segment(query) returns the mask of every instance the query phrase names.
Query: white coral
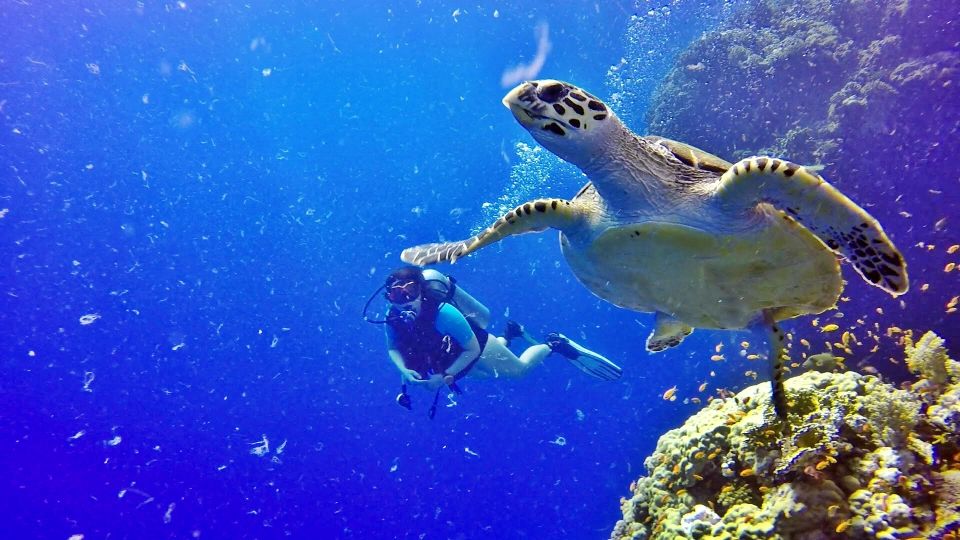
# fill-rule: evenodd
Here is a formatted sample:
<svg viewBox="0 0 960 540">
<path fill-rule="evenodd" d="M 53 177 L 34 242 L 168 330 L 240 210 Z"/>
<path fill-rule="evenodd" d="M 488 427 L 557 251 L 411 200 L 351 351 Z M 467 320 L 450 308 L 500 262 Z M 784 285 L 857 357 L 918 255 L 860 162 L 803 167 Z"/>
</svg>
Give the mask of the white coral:
<svg viewBox="0 0 960 540">
<path fill-rule="evenodd" d="M 698 504 L 689 512 L 683 515 L 680 520 L 681 528 L 688 537 L 694 537 L 694 532 L 697 531 L 709 530 L 714 524 L 721 522 L 720 516 L 710 508 L 700 504 Z"/>
</svg>

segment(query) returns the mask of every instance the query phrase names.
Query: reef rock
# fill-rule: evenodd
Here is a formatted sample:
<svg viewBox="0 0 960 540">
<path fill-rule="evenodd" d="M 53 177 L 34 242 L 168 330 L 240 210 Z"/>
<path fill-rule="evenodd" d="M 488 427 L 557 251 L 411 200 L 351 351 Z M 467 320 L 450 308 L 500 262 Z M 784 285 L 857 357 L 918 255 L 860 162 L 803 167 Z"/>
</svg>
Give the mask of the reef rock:
<svg viewBox="0 0 960 540">
<path fill-rule="evenodd" d="M 958 402 L 953 401 L 960 391 L 960 366 L 948 357 L 942 341 L 930 332 L 915 344 L 907 340 L 907 363 L 921 379 L 900 389 L 875 377 L 854 372 L 828 373 L 811 371 L 785 381 L 790 407 L 786 423 L 779 421 L 773 411 L 767 383 L 749 387 L 732 398 L 716 400 L 687 420 L 685 424 L 663 435 L 645 465 L 649 474 L 634 483 L 632 497 L 622 500 L 623 519 L 614 528 L 612 539 L 690 538 L 695 539 L 939 538 L 960 534 L 960 435 L 957 428 Z"/>
<path fill-rule="evenodd" d="M 860 0 L 770 0 L 755 4 L 714 31 L 706 33 L 683 52 L 655 95 L 647 116 L 650 132 L 684 141 L 731 160 L 762 153 L 781 155 L 803 163 L 839 164 L 850 149 L 867 150 L 887 165 L 892 158 L 883 159 L 892 148 L 902 157 L 904 147 L 914 148 L 927 159 L 930 152 L 948 158 L 956 148 L 941 148 L 945 133 L 927 130 L 930 119 L 939 118 L 951 134 L 960 119 L 960 56 L 954 39 L 960 19 L 960 4 L 925 0 L 907 0 L 879 3 Z"/>
</svg>

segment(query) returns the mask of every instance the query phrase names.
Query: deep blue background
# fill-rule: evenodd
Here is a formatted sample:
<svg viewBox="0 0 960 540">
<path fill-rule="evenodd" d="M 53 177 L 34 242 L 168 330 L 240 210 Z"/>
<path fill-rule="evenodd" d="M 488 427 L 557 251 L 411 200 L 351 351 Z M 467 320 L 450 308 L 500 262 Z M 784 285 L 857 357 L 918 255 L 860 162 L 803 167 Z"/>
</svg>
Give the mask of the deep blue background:
<svg viewBox="0 0 960 540">
<path fill-rule="evenodd" d="M 566 79 L 609 98 L 608 68 L 644 48 L 646 76 L 629 82 L 633 108 L 620 114 L 640 129 L 647 96 L 684 43 L 705 27 L 704 6 L 679 8 L 649 24 L 650 35 L 626 37 L 634 9 L 630 2 L 564 2 L 562 7 L 411 2 L 362 5 L 267 1 L 203 3 L 93 1 L 5 3 L 0 8 L 0 120 L 0 244 L 4 248 L 0 290 L 0 531 L 25 537 L 206 538 L 334 537 L 341 538 L 605 538 L 620 514 L 617 503 L 659 436 L 697 408 L 681 403 L 704 381 L 736 389 L 750 383 L 747 361 L 709 362 L 715 343 L 762 339 L 745 333 L 698 332 L 679 348 L 651 358 L 642 350 L 652 319 L 598 301 L 577 284 L 562 260 L 554 233 L 516 238 L 464 260 L 450 270 L 464 287 L 492 308 L 499 333 L 507 310 L 536 334 L 560 330 L 619 361 L 627 370 L 619 384 L 594 382 L 561 361 L 551 361 L 524 381 L 467 382 L 465 395 L 430 422 L 424 415 L 430 396 L 416 395 L 413 414 L 393 404 L 398 378 L 384 353 L 382 330 L 360 321 L 360 308 L 409 244 L 464 237 L 485 222 L 480 204 L 498 199 L 510 181 L 516 141 L 531 141 L 501 105 L 500 73 L 534 54 L 536 24 L 548 21 L 553 48 L 541 76 Z M 892 324 L 909 325 L 909 313 L 895 301 L 854 285 L 867 299 L 846 316 L 884 306 Z M 582 181 L 560 168 L 542 196 L 571 196 Z M 271 441 L 270 457 L 249 453 L 263 435 Z M 893 228 L 894 238 L 905 248 L 918 240 Z M 681 400 L 666 403 L 659 396 L 675 384 Z M 89 326 L 78 322 L 85 313 L 101 316 Z M 809 321 L 790 323 L 810 335 Z M 84 391 L 85 372 L 96 377 Z"/>
</svg>

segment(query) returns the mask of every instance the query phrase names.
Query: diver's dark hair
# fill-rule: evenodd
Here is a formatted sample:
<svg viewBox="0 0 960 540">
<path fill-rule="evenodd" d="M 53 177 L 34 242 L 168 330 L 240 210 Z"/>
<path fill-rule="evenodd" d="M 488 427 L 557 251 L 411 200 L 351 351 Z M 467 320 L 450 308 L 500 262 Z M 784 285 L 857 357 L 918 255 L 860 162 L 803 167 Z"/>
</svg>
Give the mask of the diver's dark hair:
<svg viewBox="0 0 960 540">
<path fill-rule="evenodd" d="M 392 272 L 386 277 L 385 286 L 390 287 L 393 283 L 402 282 L 414 281 L 421 285 L 422 285 L 424 280 L 422 269 L 415 266 L 405 266 L 397 269 Z"/>
</svg>

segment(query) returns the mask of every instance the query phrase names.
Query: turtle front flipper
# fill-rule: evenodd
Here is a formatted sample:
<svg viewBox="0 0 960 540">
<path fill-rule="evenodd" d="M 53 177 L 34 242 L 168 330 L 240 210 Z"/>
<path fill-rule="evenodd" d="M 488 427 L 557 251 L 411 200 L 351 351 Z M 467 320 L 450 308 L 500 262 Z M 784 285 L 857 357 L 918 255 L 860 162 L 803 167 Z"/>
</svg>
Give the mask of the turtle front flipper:
<svg viewBox="0 0 960 540">
<path fill-rule="evenodd" d="M 716 194 L 723 209 L 731 211 L 754 211 L 759 203 L 768 203 L 784 213 L 784 218 L 796 220 L 816 235 L 832 250 L 847 259 L 865 280 L 895 296 L 905 293 L 909 287 L 905 260 L 874 218 L 817 174 L 804 167 L 778 159 L 766 157 L 752 157 L 740 161 L 723 174 L 717 186 Z"/>
<path fill-rule="evenodd" d="M 685 337 L 692 333 L 693 328 L 671 316 L 659 311 L 655 313 L 655 328 L 646 341 L 646 351 L 653 353 L 661 352 L 669 348 L 679 345 Z"/>
<path fill-rule="evenodd" d="M 446 261 L 453 263 L 459 258 L 507 237 L 532 232 L 538 232 L 551 228 L 562 230 L 579 223 L 582 218 L 583 209 L 570 201 L 562 199 L 537 199 L 523 204 L 507 213 L 483 231 L 470 239 L 454 242 L 425 244 L 405 249 L 401 254 L 401 259 L 405 262 L 419 266 L 423 266 Z"/>
</svg>

